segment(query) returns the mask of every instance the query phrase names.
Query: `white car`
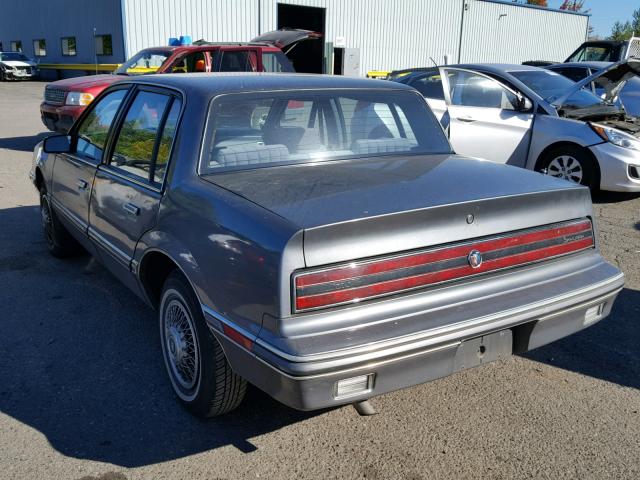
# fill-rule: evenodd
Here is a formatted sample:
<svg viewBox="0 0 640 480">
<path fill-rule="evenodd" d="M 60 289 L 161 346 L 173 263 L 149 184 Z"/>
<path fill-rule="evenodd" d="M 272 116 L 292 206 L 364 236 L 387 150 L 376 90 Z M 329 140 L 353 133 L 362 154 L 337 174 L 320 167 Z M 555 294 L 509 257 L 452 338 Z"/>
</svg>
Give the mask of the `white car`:
<svg viewBox="0 0 640 480">
<path fill-rule="evenodd" d="M 576 83 L 557 73 L 536 67 L 521 65 L 483 64 L 456 65 L 416 70 L 396 79 L 421 91 L 447 131 L 452 145 L 457 154 L 477 157 L 539 171 L 596 189 L 615 191 L 640 192 L 640 119 L 629 115 L 618 100 L 618 96 L 628 81 L 640 75 L 640 60 L 629 60 L 612 65 Z M 602 98 L 592 93 L 588 87 L 594 82 L 603 88 Z"/>
<path fill-rule="evenodd" d="M 38 76 L 38 64 L 27 56 L 20 52 L 0 52 L 0 80 L 2 81 L 11 80 L 32 79 Z"/>
</svg>

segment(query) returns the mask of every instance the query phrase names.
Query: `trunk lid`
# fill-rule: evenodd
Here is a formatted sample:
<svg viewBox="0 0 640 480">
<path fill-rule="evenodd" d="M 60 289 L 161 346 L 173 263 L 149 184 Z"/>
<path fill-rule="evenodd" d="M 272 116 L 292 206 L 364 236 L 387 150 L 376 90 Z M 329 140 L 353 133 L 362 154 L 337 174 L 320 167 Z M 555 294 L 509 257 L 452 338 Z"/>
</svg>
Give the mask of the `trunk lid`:
<svg viewBox="0 0 640 480">
<path fill-rule="evenodd" d="M 267 32 L 252 39 L 250 43 L 265 43 L 280 48 L 287 55 L 300 41 L 320 39 L 323 34 L 309 30 L 284 28 L 278 30 Z"/>
<path fill-rule="evenodd" d="M 514 167 L 455 156 L 438 155 L 434 156 L 390 157 L 259 169 L 212 175 L 204 179 L 256 203 L 289 221 L 304 232 L 304 253 L 306 266 L 311 267 L 348 261 L 491 235 L 584 217 L 591 214 L 588 189 L 557 179 Z"/>
</svg>

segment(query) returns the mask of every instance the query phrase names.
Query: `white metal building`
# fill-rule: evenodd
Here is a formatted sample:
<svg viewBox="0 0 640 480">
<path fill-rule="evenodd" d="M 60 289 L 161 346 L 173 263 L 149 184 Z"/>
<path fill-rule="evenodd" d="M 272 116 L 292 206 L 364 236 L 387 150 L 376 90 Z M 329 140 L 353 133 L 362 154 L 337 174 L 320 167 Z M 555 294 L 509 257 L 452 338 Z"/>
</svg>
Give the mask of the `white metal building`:
<svg viewBox="0 0 640 480">
<path fill-rule="evenodd" d="M 112 63 L 121 62 L 143 48 L 166 44 L 170 37 L 189 35 L 195 40 L 245 42 L 264 32 L 283 27 L 308 29 L 323 32 L 324 39 L 305 53 L 316 62 L 311 71 L 340 72 L 335 58 L 342 59 L 346 51 L 356 60 L 354 72 L 363 75 L 370 70 L 387 70 L 444 63 L 446 54 L 450 62 L 496 62 L 519 63 L 526 60 L 562 60 L 586 39 L 589 17 L 585 15 L 540 8 L 498 0 L 90 0 L 31 0 L 27 2 L 8 2 L 0 19 L 0 49 L 10 50 L 19 45 L 27 55 L 39 54 L 43 63 Z M 73 38 L 74 51 L 70 55 L 69 38 Z M 104 38 L 110 43 L 105 56 Z"/>
</svg>

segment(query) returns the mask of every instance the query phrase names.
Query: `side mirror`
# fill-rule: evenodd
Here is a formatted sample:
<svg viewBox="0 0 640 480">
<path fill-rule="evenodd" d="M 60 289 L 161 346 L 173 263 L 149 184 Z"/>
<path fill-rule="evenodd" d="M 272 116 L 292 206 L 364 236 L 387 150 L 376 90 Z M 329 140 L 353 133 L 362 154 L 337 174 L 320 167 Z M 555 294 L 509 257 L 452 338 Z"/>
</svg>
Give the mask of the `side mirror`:
<svg viewBox="0 0 640 480">
<path fill-rule="evenodd" d="M 45 153 L 70 153 L 72 150 L 72 145 L 71 136 L 67 135 L 54 135 L 48 137 L 44 139 L 42 148 Z"/>
<path fill-rule="evenodd" d="M 518 111 L 527 112 L 531 111 L 533 107 L 533 104 L 531 100 L 521 94 L 517 94 L 518 106 Z"/>
</svg>

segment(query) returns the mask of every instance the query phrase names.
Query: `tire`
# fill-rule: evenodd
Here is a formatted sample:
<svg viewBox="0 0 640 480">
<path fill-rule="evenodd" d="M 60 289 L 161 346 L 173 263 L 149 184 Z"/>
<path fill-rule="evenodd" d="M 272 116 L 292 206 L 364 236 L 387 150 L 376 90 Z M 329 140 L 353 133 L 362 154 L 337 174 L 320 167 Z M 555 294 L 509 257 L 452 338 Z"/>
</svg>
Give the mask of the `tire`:
<svg viewBox="0 0 640 480">
<path fill-rule="evenodd" d="M 178 270 L 174 270 L 168 277 L 164 284 L 160 302 L 159 315 L 160 337 L 165 365 L 174 391 L 183 405 L 192 413 L 199 417 L 212 417 L 227 413 L 238 407 L 244 398 L 246 390 L 246 381 L 232 370 L 219 343 L 206 324 L 200 305 L 191 287 L 185 278 Z"/>
<path fill-rule="evenodd" d="M 545 154 L 540 163 L 538 170 L 557 178 L 561 178 L 581 184 L 588 187 L 593 190 L 597 190 L 599 186 L 599 171 L 597 165 L 592 158 L 582 147 L 571 145 L 565 145 L 563 146 L 555 147 Z"/>
<path fill-rule="evenodd" d="M 49 199 L 44 188 L 40 189 L 40 211 L 42 224 L 45 238 L 50 254 L 57 258 L 65 258 L 77 253 L 80 247 L 77 242 L 60 222 L 55 212 L 51 207 Z"/>
</svg>

